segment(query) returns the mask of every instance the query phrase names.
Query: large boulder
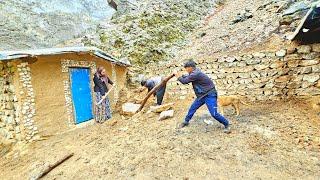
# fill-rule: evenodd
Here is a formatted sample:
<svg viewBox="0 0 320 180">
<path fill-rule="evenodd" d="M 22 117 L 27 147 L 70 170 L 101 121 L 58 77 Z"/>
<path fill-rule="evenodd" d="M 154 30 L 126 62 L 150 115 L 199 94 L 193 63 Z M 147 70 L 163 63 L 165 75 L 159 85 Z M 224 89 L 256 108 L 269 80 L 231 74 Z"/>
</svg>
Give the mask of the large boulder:
<svg viewBox="0 0 320 180">
<path fill-rule="evenodd" d="M 122 114 L 127 115 L 134 115 L 138 110 L 140 108 L 140 104 L 128 103 L 124 103 L 122 106 Z"/>
</svg>

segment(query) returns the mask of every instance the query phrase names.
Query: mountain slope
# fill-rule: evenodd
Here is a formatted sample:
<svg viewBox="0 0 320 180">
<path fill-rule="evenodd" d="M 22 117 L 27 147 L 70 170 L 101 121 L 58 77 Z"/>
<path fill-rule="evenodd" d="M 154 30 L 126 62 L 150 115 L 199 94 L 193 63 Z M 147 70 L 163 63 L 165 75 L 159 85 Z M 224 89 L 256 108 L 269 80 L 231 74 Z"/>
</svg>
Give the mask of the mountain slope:
<svg viewBox="0 0 320 180">
<path fill-rule="evenodd" d="M 31 48 L 36 48 L 51 47 L 71 39 L 82 36 L 87 33 L 95 31 L 97 25 L 101 20 L 110 19 L 114 12 L 112 8 L 108 6 L 107 1 L 103 0 L 85 0 L 81 1 L 77 0 L 54 0 L 50 1 L 32 0 L 7 0 L 5 1 L 0 1 L 0 50 L 11 50 Z"/>
</svg>

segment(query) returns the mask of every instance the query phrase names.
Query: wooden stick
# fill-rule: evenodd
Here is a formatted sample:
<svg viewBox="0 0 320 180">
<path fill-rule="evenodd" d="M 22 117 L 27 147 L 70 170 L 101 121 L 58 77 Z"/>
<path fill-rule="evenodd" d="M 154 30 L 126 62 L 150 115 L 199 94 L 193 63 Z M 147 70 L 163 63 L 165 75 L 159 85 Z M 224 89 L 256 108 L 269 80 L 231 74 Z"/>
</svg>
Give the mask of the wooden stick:
<svg viewBox="0 0 320 180">
<path fill-rule="evenodd" d="M 169 76 L 162 80 L 161 83 L 156 86 L 149 92 L 148 93 L 146 97 L 144 98 L 140 107 L 137 112 L 140 112 L 143 108 L 150 96 L 160 88 L 160 87 L 165 85 L 169 80 L 175 76 L 175 74 L 173 74 Z"/>
<path fill-rule="evenodd" d="M 67 155 L 52 165 L 50 165 L 35 178 L 36 180 L 40 179 L 46 175 L 52 170 L 61 164 L 68 159 L 74 155 L 74 153 L 70 153 L 72 154 Z"/>
<path fill-rule="evenodd" d="M 103 101 L 104 100 L 105 100 L 108 95 L 114 87 L 116 85 L 113 85 L 107 93 L 106 93 L 104 98 L 103 98 L 97 103 L 95 104 L 97 105 L 101 104 Z"/>
</svg>

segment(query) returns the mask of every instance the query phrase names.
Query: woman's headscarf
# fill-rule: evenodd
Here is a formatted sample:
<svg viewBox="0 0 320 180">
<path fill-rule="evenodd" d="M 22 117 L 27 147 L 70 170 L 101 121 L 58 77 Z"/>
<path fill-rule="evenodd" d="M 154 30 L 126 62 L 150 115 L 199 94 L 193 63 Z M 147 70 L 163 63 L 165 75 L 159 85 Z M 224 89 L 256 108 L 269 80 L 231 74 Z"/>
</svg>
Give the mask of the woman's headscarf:
<svg viewBox="0 0 320 180">
<path fill-rule="evenodd" d="M 105 70 L 103 67 L 98 67 L 97 70 L 96 74 L 100 80 L 101 79 L 104 83 L 108 84 L 108 79 L 107 75 L 102 75 L 102 71 Z"/>
</svg>

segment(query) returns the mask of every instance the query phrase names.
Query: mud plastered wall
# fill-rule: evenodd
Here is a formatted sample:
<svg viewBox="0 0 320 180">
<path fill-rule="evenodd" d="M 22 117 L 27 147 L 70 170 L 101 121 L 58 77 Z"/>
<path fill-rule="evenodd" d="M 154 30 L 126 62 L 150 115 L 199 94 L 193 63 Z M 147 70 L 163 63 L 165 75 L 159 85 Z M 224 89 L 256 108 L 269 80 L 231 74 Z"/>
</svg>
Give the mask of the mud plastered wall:
<svg viewBox="0 0 320 180">
<path fill-rule="evenodd" d="M 199 68 L 213 79 L 219 92 L 219 95 L 240 95 L 245 96 L 252 101 L 267 100 L 278 100 L 283 98 L 313 96 L 320 95 L 320 44 L 314 44 L 312 45 L 302 45 L 295 48 L 282 49 L 272 52 L 257 52 L 250 54 L 245 54 L 238 56 L 234 56 L 218 58 L 212 58 L 204 60 L 196 60 Z M 147 76 L 151 76 L 158 75 L 165 76 L 175 71 L 181 70 L 182 62 L 154 65 L 150 68 L 146 69 Z M 192 86 L 183 86 L 174 79 L 168 83 L 168 88 L 170 93 L 179 95 L 182 100 L 187 94 L 192 93 Z"/>
</svg>

